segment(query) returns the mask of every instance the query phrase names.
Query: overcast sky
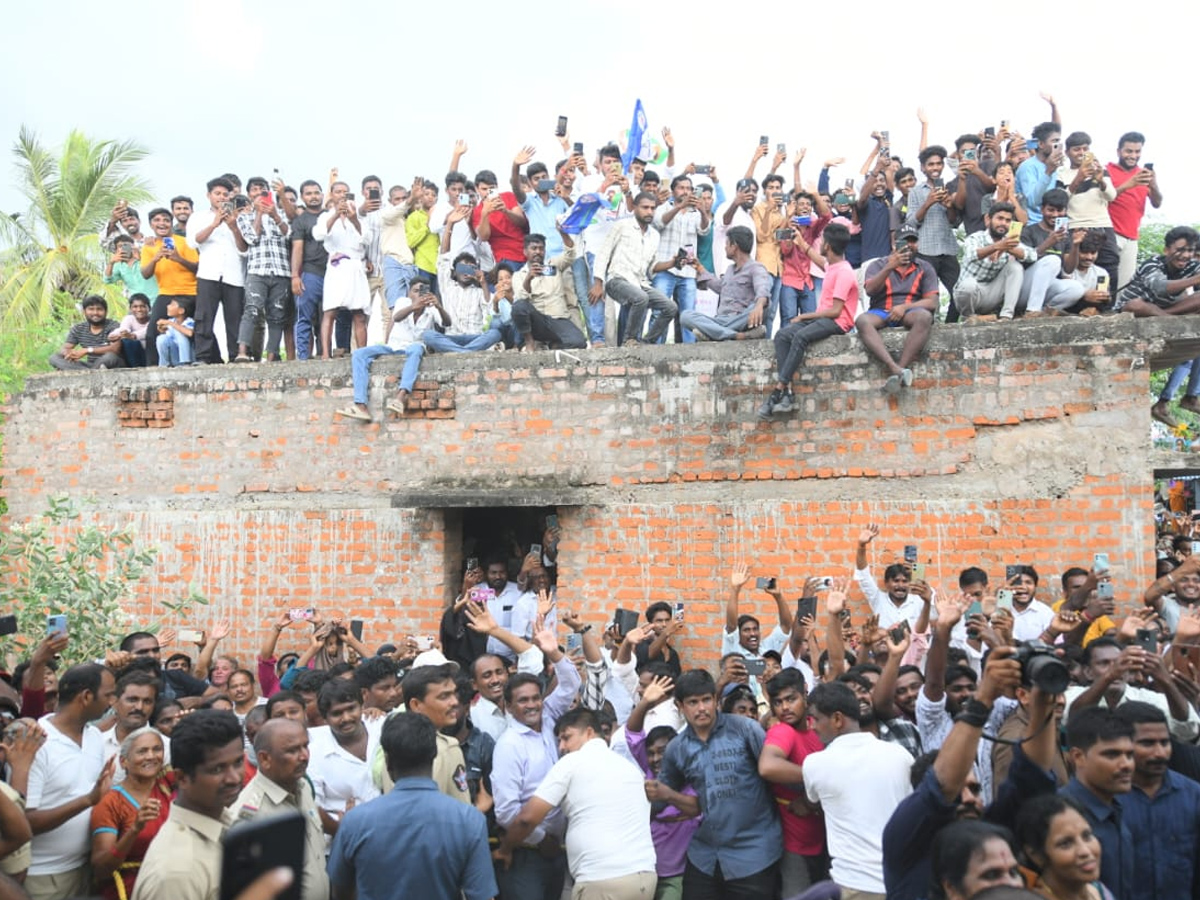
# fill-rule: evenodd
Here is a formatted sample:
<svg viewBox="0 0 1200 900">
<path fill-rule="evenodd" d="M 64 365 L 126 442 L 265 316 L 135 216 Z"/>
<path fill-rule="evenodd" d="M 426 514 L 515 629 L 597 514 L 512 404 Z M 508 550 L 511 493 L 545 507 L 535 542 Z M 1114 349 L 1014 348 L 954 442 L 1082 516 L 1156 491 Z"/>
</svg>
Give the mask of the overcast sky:
<svg viewBox="0 0 1200 900">
<path fill-rule="evenodd" d="M 1086 130 L 1101 161 L 1114 160 L 1116 138 L 1127 129 L 1147 134 L 1143 161 L 1155 162 L 1165 200 L 1160 216 L 1175 223 L 1200 221 L 1200 189 L 1185 171 L 1193 151 L 1190 28 L 1172 28 L 1162 9 L 1125 8 L 1116 24 L 1102 7 L 1049 7 L 1038 37 L 997 26 L 1006 7 L 944 6 L 932 22 L 930 7 L 868 0 L 854 4 L 854 16 L 814 18 L 814 6 L 750 1 L 716 7 L 712 16 L 684 15 L 684 7 L 619 0 L 587 5 L 532 0 L 516 5 L 463 0 L 446 6 L 361 0 L 343 5 L 297 0 L 216 0 L 112 4 L 64 0 L 5 6 L 7 77 L 0 82 L 0 138 L 10 147 L 23 123 L 54 146 L 74 127 L 94 138 L 136 139 L 151 152 L 143 170 L 160 201 L 180 192 L 202 201 L 206 179 L 230 170 L 245 178 L 278 168 L 290 185 L 311 177 L 325 185 L 331 165 L 355 185 L 368 172 L 407 186 L 418 173 L 442 183 L 456 137 L 471 147 L 461 166 L 470 175 L 489 167 L 505 182 L 513 154 L 525 143 L 538 147 L 537 158 L 552 164 L 562 155 L 552 133 L 558 115 L 569 116 L 571 137 L 591 151 L 628 128 L 635 99 L 642 98 L 652 128 L 672 127 L 680 161 L 712 162 L 729 187 L 744 171 L 759 135 L 808 151 L 804 177 L 814 180 L 824 157 L 847 156 L 848 175 L 856 172 L 871 147 L 870 131 L 888 128 L 895 153 L 915 162 L 918 105 L 930 116 L 932 142 L 950 144 L 957 135 L 1008 119 L 1025 134 L 1048 115 L 1038 90 L 1050 91 L 1059 102 L 1065 131 Z M 0 208 L 9 213 L 22 208 L 10 168 L 0 178 Z"/>
</svg>

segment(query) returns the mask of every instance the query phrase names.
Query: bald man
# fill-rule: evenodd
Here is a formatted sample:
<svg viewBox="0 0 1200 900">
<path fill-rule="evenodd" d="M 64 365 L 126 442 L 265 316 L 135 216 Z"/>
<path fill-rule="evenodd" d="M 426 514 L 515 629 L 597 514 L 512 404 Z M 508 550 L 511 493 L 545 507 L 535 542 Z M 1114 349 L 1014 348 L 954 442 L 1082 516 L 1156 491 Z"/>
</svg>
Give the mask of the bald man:
<svg viewBox="0 0 1200 900">
<path fill-rule="evenodd" d="M 258 772 L 243 789 L 231 810 L 239 822 L 276 816 L 286 812 L 297 812 L 304 816 L 307 825 L 304 867 L 301 880 L 301 900 L 329 900 L 330 887 L 325 868 L 325 841 L 311 782 L 305 778 L 309 757 L 307 728 L 292 719 L 276 718 L 265 721 L 254 738 L 254 748 L 258 763 Z"/>
</svg>

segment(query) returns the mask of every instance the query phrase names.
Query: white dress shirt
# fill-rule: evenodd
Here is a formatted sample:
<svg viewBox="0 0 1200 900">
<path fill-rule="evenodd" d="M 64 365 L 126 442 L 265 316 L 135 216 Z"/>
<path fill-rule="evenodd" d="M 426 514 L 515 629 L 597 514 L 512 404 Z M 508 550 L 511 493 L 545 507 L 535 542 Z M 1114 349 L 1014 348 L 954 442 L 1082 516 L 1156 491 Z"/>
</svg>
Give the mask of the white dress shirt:
<svg viewBox="0 0 1200 900">
<path fill-rule="evenodd" d="M 223 282 L 232 286 L 243 287 L 245 282 L 245 254 L 239 250 L 233 232 L 223 221 L 217 225 L 205 241 L 201 242 L 196 237 L 211 225 L 216 214 L 211 209 L 207 211 L 197 211 L 189 218 L 186 228 L 186 240 L 200 253 L 196 278 Z"/>
</svg>

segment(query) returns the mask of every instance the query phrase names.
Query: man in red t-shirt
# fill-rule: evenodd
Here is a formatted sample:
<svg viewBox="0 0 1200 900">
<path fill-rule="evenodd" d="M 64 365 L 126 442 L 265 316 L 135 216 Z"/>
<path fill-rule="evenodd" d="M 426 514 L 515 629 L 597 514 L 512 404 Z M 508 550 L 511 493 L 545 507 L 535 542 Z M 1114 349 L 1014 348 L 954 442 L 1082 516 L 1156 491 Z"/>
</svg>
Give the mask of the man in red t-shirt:
<svg viewBox="0 0 1200 900">
<path fill-rule="evenodd" d="M 792 897 L 826 877 L 821 869 L 825 846 L 824 821 L 819 809 L 809 805 L 802 787 L 803 777 L 802 765 L 806 756 L 824 749 L 823 743 L 816 733 L 808 728 L 805 679 L 799 669 L 787 668 L 771 679 L 766 686 L 772 712 L 780 721 L 768 731 L 759 760 L 759 775 L 768 782 L 779 806 L 783 831 L 784 855 L 781 866 L 783 897 Z"/>
<path fill-rule="evenodd" d="M 497 180 L 495 174 L 489 170 L 483 170 L 476 175 L 475 184 L 481 200 L 472 212 L 470 222 L 473 231 L 479 240 L 486 241 L 491 247 L 497 265 L 505 265 L 514 273 L 525 265 L 524 237 L 529 231 L 528 221 L 515 195 L 511 192 L 497 193 Z"/>
<path fill-rule="evenodd" d="M 1147 197 L 1156 210 L 1161 206 L 1162 200 L 1152 163 L 1139 167 L 1140 156 L 1145 139 L 1141 133 L 1129 132 L 1121 136 L 1118 143 L 1118 163 L 1108 163 L 1106 170 L 1118 196 L 1109 204 L 1109 213 L 1116 236 L 1120 257 L 1118 276 L 1119 284 L 1115 286 L 1111 296 L 1131 281 L 1136 270 L 1138 251 L 1138 235 Z"/>
</svg>

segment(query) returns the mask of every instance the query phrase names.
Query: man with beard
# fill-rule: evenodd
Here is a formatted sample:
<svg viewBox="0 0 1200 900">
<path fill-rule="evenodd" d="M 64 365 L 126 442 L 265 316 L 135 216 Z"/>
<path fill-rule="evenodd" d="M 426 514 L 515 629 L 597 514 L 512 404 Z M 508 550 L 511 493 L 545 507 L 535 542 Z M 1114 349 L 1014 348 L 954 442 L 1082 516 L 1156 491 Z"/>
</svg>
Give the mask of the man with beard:
<svg viewBox="0 0 1200 900">
<path fill-rule="evenodd" d="M 297 358 L 304 361 L 311 357 L 315 339 L 319 336 L 319 325 L 324 293 L 324 279 L 329 257 L 323 243 L 314 237 L 313 231 L 319 221 L 324 205 L 322 188 L 316 181 L 308 180 L 301 184 L 300 191 L 303 209 L 289 225 L 291 248 L 290 267 L 292 292 L 296 306 L 296 317 L 294 332 Z"/>
<path fill-rule="evenodd" d="M 726 604 L 725 626 L 721 648 L 722 656 L 732 653 L 739 653 L 749 659 L 761 659 L 761 653 L 767 650 L 781 651 L 788 643 L 793 620 L 792 612 L 777 585 L 763 589 L 775 600 L 778 612 L 778 627 L 763 640 L 761 636 L 761 627 L 758 619 L 751 615 L 738 613 L 740 593 L 750 577 L 748 567 L 741 565 L 733 569 L 730 576 L 730 591 Z"/>
<path fill-rule="evenodd" d="M 923 582 L 911 582 L 911 569 L 905 564 L 898 563 L 890 565 L 885 569 L 883 591 L 875 581 L 868 564 L 867 547 L 881 533 L 877 524 L 869 524 L 859 533 L 856 544 L 854 578 L 870 607 L 872 614 L 878 616 L 879 628 L 890 629 L 902 620 L 906 620 L 911 627 L 916 625 L 926 602 L 926 594 L 931 592 Z"/>
<path fill-rule="evenodd" d="M 997 648 L 989 657 L 978 694 L 967 706 L 966 714 L 956 722 L 939 751 L 920 757 L 911 769 L 913 792 L 896 807 L 882 833 L 882 853 L 884 880 L 889 900 L 921 900 L 930 896 L 930 849 L 937 833 L 959 820 L 984 818 L 1010 827 L 1021 802 L 1033 796 L 1054 791 L 1055 782 L 1046 772 L 1057 752 L 1057 728 L 1043 726 L 1053 711 L 1056 698 L 1026 684 L 1030 715 L 1013 750 L 1013 767 L 997 794 L 996 802 L 985 809 L 985 799 L 974 763 L 980 746 L 983 728 L 989 716 L 989 705 L 1021 683 L 1021 667 L 1012 648 Z"/>
<path fill-rule="evenodd" d="M 146 671 L 135 670 L 123 675 L 116 684 L 116 698 L 113 706 L 116 722 L 115 726 L 103 732 L 106 761 L 114 759 L 118 756 L 123 741 L 133 732 L 147 725 L 157 700 L 159 680 Z M 123 780 L 124 770 L 117 766 L 114 776 L 114 783 Z M 169 745 L 164 744 L 164 765 L 170 766 Z"/>
<path fill-rule="evenodd" d="M 688 725 L 667 746 L 657 781 L 677 793 L 689 784 L 704 801 L 704 818 L 689 844 L 683 882 L 683 897 L 758 896 L 771 897 L 777 893 L 782 845 L 779 825 L 773 810 L 776 804 L 765 781 L 759 776 L 758 762 L 766 737 L 757 722 L 743 716 L 727 715 L 717 710 L 716 686 L 707 670 L 688 670 L 674 684 L 674 700 Z"/>
<path fill-rule="evenodd" d="M 489 652 L 477 657 L 470 665 L 470 675 L 479 697 L 470 711 L 473 724 L 496 741 L 506 729 L 510 721 L 506 715 L 505 690 L 509 677 L 506 659 Z M 489 611 L 467 606 L 466 611 L 470 630 L 485 635 L 489 641 L 495 637 L 515 655 L 518 672 L 537 676 L 543 672 L 544 658 L 540 650 L 525 640 L 498 626 Z"/>
<path fill-rule="evenodd" d="M 444 663 L 432 665 L 415 665 L 406 675 L 402 683 L 407 712 L 423 715 L 431 721 L 437 730 L 437 754 L 433 763 L 432 777 L 441 793 L 467 804 L 471 803 L 467 781 L 463 750 L 458 740 L 452 736 L 458 729 L 458 694 L 455 682 L 456 664 Z M 377 773 L 376 780 L 384 793 L 390 792 L 394 784 L 385 767 L 383 751 L 380 747 L 373 762 Z"/>
<path fill-rule="evenodd" d="M 1117 195 L 1108 207 L 1116 238 L 1120 257 L 1118 277 L 1118 284 L 1113 286 L 1113 291 L 1126 285 L 1132 278 L 1137 268 L 1139 232 L 1147 198 L 1155 209 L 1160 208 L 1163 199 L 1152 163 L 1144 167 L 1138 166 L 1145 138 L 1140 132 L 1127 132 L 1119 138 L 1117 151 L 1118 163 L 1108 163 L 1106 170 Z"/>
<path fill-rule="evenodd" d="M 519 338 L 522 350 L 535 350 L 535 342 L 543 342 L 553 349 L 581 349 L 587 347 L 587 341 L 579 327 L 578 301 L 568 295 L 566 282 L 573 278 L 573 267 L 577 252 L 575 239 L 555 228 L 563 250 L 548 257 L 546 237 L 539 233 L 532 233 L 524 237 L 525 267 L 513 274 L 515 302 L 512 307 L 512 324 Z"/>
<path fill-rule="evenodd" d="M 530 800 L 558 757 L 557 739 L 554 732 L 555 724 L 574 702 L 581 680 L 575 664 L 559 650 L 555 632 L 548 629 L 536 632 L 535 642 L 552 664 L 557 678 L 556 688 L 545 698 L 537 676 L 520 673 L 510 678 L 504 688 L 504 697 L 510 719 L 507 728 L 497 742 L 493 762 L 493 781 L 496 821 L 505 829 L 515 821 L 524 804 Z M 530 900 L 554 900 L 561 892 L 565 874 L 565 863 L 561 844 L 564 831 L 563 816 L 556 811 L 551 813 L 514 851 L 511 866 L 497 873 L 502 895 Z"/>
<path fill-rule="evenodd" d="M 1166 717 L 1159 708 L 1132 701 L 1123 705 L 1115 712 L 1118 718 L 1132 725 L 1134 767 L 1131 791 L 1121 797 L 1123 820 L 1133 838 L 1134 877 L 1130 900 L 1186 900 L 1200 895 L 1200 784 L 1169 769 L 1172 753 L 1171 737 Z"/>
<path fill-rule="evenodd" d="M 194 313 L 197 285 L 196 277 L 199 255 L 188 243 L 185 235 L 172 230 L 172 212 L 162 208 L 152 209 L 148 217 L 153 236 L 146 241 L 141 250 L 140 263 L 143 277 L 154 278 L 158 285 L 159 293 L 152 306 L 146 331 L 147 335 L 158 335 L 158 321 L 167 318 L 166 311 L 171 300 L 178 302 L 190 317 Z M 147 367 L 158 367 L 158 355 L 156 341 L 150 338 L 146 343 Z"/>
<path fill-rule="evenodd" d="M 121 339 L 111 337 L 119 329 L 119 323 L 108 317 L 107 301 L 101 295 L 91 295 L 80 304 L 86 321 L 72 325 L 60 350 L 49 357 L 50 366 L 60 370 L 123 368 L 125 363 L 121 353 Z"/>
<path fill-rule="evenodd" d="M 1173 633 L 1177 630 L 1180 618 L 1185 608 L 1190 609 L 1200 604 L 1200 557 L 1188 554 L 1178 567 L 1156 580 L 1144 593 L 1144 604 L 1153 608 L 1162 617 L 1168 630 Z M 1185 538 L 1190 544 L 1190 539 Z"/>
<path fill-rule="evenodd" d="M 125 637 L 119 645 L 120 652 L 129 654 L 132 658 L 131 667 L 141 669 L 160 679 L 162 684 L 161 695 L 163 699 L 176 700 L 183 698 L 201 698 L 218 694 L 218 689 L 204 681 L 194 678 L 186 669 L 173 667 L 163 670 L 160 659 L 161 649 L 157 636 L 148 632 L 135 632 Z"/>
<path fill-rule="evenodd" d="M 966 317 L 998 314 L 1000 319 L 1012 319 L 1017 311 L 1024 278 L 1023 264 L 1037 261 L 1037 249 L 1021 243 L 1020 237 L 1009 232 L 1016 209 L 1010 203 L 998 202 L 993 205 L 985 219 L 985 229 L 968 236 L 963 243 L 962 269 L 954 289 L 955 301 L 961 314 Z"/>
<path fill-rule="evenodd" d="M 315 801 L 314 788 L 306 776 L 309 758 L 307 729 L 301 724 L 287 719 L 275 719 L 264 723 L 255 737 L 254 744 L 258 767 L 257 773 L 240 793 L 231 809 L 239 822 L 270 818 L 288 813 L 297 813 L 305 818 L 304 866 L 300 876 L 300 900 L 329 900 L 329 883 L 324 864 L 325 856 L 324 834 Z"/>
<path fill-rule="evenodd" d="M 923 748 L 927 751 L 937 750 L 950 731 L 954 718 L 974 695 L 976 690 L 976 676 L 974 670 L 962 665 L 948 666 L 948 653 L 953 631 L 963 613 L 963 606 L 956 598 L 944 597 L 937 600 L 937 619 L 934 625 L 925 667 L 925 681 L 916 703 L 917 721 Z"/>
<path fill-rule="evenodd" d="M 805 758 L 801 770 L 806 797 L 810 804 L 819 804 L 824 815 L 831 865 L 831 879 L 847 894 L 883 897 L 884 885 L 882 865 L 882 831 L 885 820 L 911 791 L 909 779 L 913 758 L 901 748 L 880 740 L 860 727 L 860 704 L 849 686 L 835 682 L 817 685 L 808 699 L 812 727 L 826 748 Z"/>
<path fill-rule="evenodd" d="M 475 682 L 463 672 L 457 672 L 454 677 L 458 700 L 455 724 L 446 728 L 443 732 L 458 741 L 465 762 L 465 775 L 471 803 L 489 818 L 489 831 L 494 830 L 493 801 L 491 791 L 491 781 L 495 744 L 493 737 L 475 725 L 472 719 L 472 701 L 476 694 Z"/>
<path fill-rule="evenodd" d="M 221 839 L 233 819 L 226 809 L 237 800 L 244 779 L 244 750 L 242 729 L 233 713 L 216 710 L 200 710 L 182 719 L 172 734 L 171 754 L 177 777 L 177 792 L 166 821 L 150 846 L 140 868 L 132 900 L 216 900 L 219 894 L 222 852 Z"/>
<path fill-rule="evenodd" d="M 170 200 L 170 211 L 174 222 L 171 233 L 177 237 L 186 237 L 186 227 L 188 219 L 192 216 L 194 204 L 192 199 L 184 195 L 179 195 Z"/>
<path fill-rule="evenodd" d="M 958 248 L 954 232 L 958 219 L 958 213 L 954 206 L 954 197 L 945 187 L 943 172 L 947 150 L 938 144 L 922 149 L 919 155 L 921 170 L 926 177 L 925 183 L 912 185 L 906 200 L 908 209 L 906 221 L 919 229 L 919 255 L 934 268 L 950 295 L 950 302 L 946 317 L 947 324 L 958 321 L 960 307 L 956 308 L 956 284 L 960 279 Z"/>
<path fill-rule="evenodd" d="M 397 676 L 397 665 L 390 659 L 380 656 L 376 656 L 362 662 L 354 671 L 353 680 L 361 692 L 363 707 L 376 709 L 389 714 L 401 704 L 402 693 Z"/>
<path fill-rule="evenodd" d="M 867 175 L 856 199 L 857 216 L 861 225 L 862 263 L 888 257 L 892 249 L 891 222 L 891 192 L 888 185 L 886 170 L 889 164 L 889 157 L 880 156 L 873 171 Z M 920 233 L 914 229 L 914 238 Z M 897 247 L 902 246 L 897 240 Z"/>
<path fill-rule="evenodd" d="M 1039 581 L 1039 576 L 1034 567 L 1026 565 L 1016 565 L 1014 574 L 1007 579 L 1008 585 L 1013 592 L 1013 639 L 1017 642 L 1040 640 L 1054 617 L 1054 612 L 1049 606 L 1036 598 Z"/>
<path fill-rule="evenodd" d="M 233 185 L 226 177 L 217 177 L 208 182 L 206 188 L 212 217 L 202 214 L 190 217 L 187 228 L 187 242 L 199 252 L 196 295 L 194 344 L 196 361 L 205 364 L 218 364 L 224 361 L 214 331 L 217 311 L 223 314 L 227 349 L 232 354 L 237 344 L 237 330 L 241 320 L 244 302 L 245 264 L 243 256 L 249 248 L 236 224 L 237 215 L 234 199 L 236 192 Z"/>
</svg>

